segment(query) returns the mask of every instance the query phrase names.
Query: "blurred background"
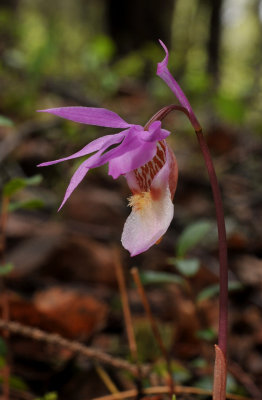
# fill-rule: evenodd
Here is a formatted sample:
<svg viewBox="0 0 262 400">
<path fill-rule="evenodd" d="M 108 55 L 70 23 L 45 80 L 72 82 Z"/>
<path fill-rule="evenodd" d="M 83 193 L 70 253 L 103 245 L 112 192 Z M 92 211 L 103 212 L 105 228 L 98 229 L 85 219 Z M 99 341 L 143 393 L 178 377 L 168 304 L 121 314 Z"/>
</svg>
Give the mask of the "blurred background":
<svg viewBox="0 0 262 400">
<path fill-rule="evenodd" d="M 262 0 L 167 0 L 163 1 L 79 0 L 0 0 L 0 112 L 1 216 L 0 229 L 2 317 L 9 309 L 9 318 L 26 325 L 57 333 L 68 339 L 78 340 L 124 359 L 130 359 L 114 265 L 112 245 L 117 242 L 126 277 L 140 362 L 153 364 L 160 384 L 167 383 L 167 369 L 152 333 L 129 271 L 134 266 L 138 267 L 154 314 L 157 319 L 166 346 L 173 359 L 172 370 L 178 384 L 208 389 L 212 387 L 213 344 L 217 342 L 218 292 L 218 265 L 215 214 L 212 196 L 203 161 L 194 133 L 185 117 L 178 114 L 169 115 L 163 126 L 172 132 L 169 142 L 177 157 L 180 172 L 178 186 L 174 201 L 175 216 L 170 228 L 160 244 L 132 259 L 120 245 L 122 227 L 130 211 L 126 199 L 130 194 L 124 178 L 115 181 L 107 175 L 107 166 L 90 171 L 58 215 L 57 211 L 73 172 L 82 160 L 78 160 L 38 169 L 36 164 L 72 154 L 97 137 L 116 132 L 110 129 L 80 125 L 45 114 L 36 114 L 37 109 L 74 105 L 102 107 L 113 110 L 129 122 L 144 125 L 156 111 L 166 105 L 177 102 L 173 94 L 156 74 L 156 66 L 165 56 L 157 39 L 162 39 L 170 50 L 169 68 L 187 95 L 202 125 L 215 165 L 223 196 L 228 237 L 230 277 L 229 391 L 259 399 L 262 388 L 262 214 L 261 207 L 262 191 L 261 162 L 262 148 Z M 11 399 L 91 399 L 110 393 L 101 369 L 109 376 L 119 390 L 135 387 L 134 379 L 125 372 L 109 366 L 103 367 L 69 350 L 37 342 L 19 335 L 8 337 L 4 332 L 0 344 L 0 368 L 4 377 L 9 364 Z"/>
</svg>

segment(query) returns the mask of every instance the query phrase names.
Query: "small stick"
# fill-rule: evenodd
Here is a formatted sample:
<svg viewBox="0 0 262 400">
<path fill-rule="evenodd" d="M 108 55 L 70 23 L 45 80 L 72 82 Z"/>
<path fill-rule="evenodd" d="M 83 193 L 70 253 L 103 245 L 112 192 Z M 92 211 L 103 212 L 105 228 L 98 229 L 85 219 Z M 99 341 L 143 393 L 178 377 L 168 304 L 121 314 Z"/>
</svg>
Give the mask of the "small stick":
<svg viewBox="0 0 262 400">
<path fill-rule="evenodd" d="M 123 268 L 118 247 L 115 245 L 113 248 L 114 261 L 118 283 L 122 303 L 125 325 L 128 339 L 129 347 L 132 359 L 137 365 L 137 378 L 136 383 L 138 391 L 141 386 L 142 386 L 141 381 L 141 376 L 139 363 L 138 358 L 138 354 L 137 347 L 132 320 L 132 316 L 128 299 L 127 289 L 125 279 Z"/>
<path fill-rule="evenodd" d="M 119 391 L 114 383 L 108 374 L 103 367 L 101 367 L 98 363 L 95 367 L 97 373 L 105 385 L 112 394 L 120 393 L 119 392 Z"/>
<path fill-rule="evenodd" d="M 135 398 L 138 394 L 136 389 L 132 389 L 127 391 L 118 393 L 113 395 L 109 395 L 93 399 L 94 400 L 118 400 Z M 177 385 L 176 388 L 176 394 L 187 394 L 206 395 L 211 396 L 213 391 L 194 387 L 181 386 Z M 169 386 L 158 386 L 154 387 L 143 389 L 143 395 L 152 395 L 165 394 L 169 392 L 170 390 Z M 230 400 L 252 400 L 249 398 L 232 394 L 227 394 L 226 398 Z"/>
<path fill-rule="evenodd" d="M 128 340 L 130 351 L 133 361 L 138 362 L 137 344 L 136 343 L 134 331 L 132 322 L 132 318 L 129 304 L 126 285 L 123 271 L 123 267 L 121 262 L 118 248 L 114 245 L 113 249 L 115 269 L 121 298 L 126 329 Z"/>
<path fill-rule="evenodd" d="M 169 386 L 171 397 L 174 392 L 175 386 L 172 374 L 170 359 L 163 342 L 162 339 L 160 332 L 151 310 L 146 294 L 140 278 L 138 270 L 135 266 L 134 268 L 131 269 L 131 273 L 132 275 L 136 285 L 143 305 L 151 326 L 152 331 L 158 344 L 163 356 L 165 359 L 167 364 L 167 368 L 170 380 L 170 388 Z"/>
<path fill-rule="evenodd" d="M 85 346 L 85 345 L 76 341 L 72 341 L 64 338 L 57 334 L 51 334 L 37 328 L 33 328 L 20 323 L 11 321 L 6 321 L 0 318 L 0 329 L 4 329 L 8 330 L 11 334 L 17 334 L 39 341 L 45 342 L 45 343 L 63 347 L 68 349 L 75 353 L 79 353 L 93 360 L 96 360 L 104 364 L 107 364 L 111 366 L 116 368 L 126 370 L 138 378 L 137 366 L 130 363 L 129 362 L 113 356 L 94 348 Z M 140 372 L 143 376 L 147 376 L 150 371 L 150 367 L 145 365 L 140 367 Z"/>
</svg>

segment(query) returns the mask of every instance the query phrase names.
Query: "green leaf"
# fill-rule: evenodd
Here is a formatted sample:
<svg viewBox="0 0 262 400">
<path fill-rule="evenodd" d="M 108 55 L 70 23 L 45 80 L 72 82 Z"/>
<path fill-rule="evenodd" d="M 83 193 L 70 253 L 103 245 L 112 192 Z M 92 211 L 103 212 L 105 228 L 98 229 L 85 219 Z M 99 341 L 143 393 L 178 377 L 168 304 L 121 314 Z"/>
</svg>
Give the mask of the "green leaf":
<svg viewBox="0 0 262 400">
<path fill-rule="evenodd" d="M 184 284 L 184 280 L 180 276 L 173 274 L 165 272 L 147 271 L 142 271 L 141 273 L 140 271 L 140 276 L 141 282 L 145 285 L 154 284 L 158 284 L 173 283 L 182 285 Z"/>
<path fill-rule="evenodd" d="M 38 174 L 37 174 L 33 176 L 25 179 L 26 185 L 27 186 L 35 186 L 41 183 L 43 178 L 42 175 Z"/>
<path fill-rule="evenodd" d="M 207 328 L 209 329 L 200 330 L 196 332 L 196 335 L 197 337 L 206 341 L 213 341 L 217 336 L 216 332 L 211 328 Z"/>
<path fill-rule="evenodd" d="M 51 392 L 44 395 L 44 396 L 40 398 L 36 398 L 35 400 L 57 400 L 58 398 L 58 396 L 56 392 Z"/>
<path fill-rule="evenodd" d="M 0 337 L 0 357 L 6 356 L 7 352 L 7 348 L 6 343 L 2 337 Z M 1 364 L 0 366 L 1 368 Z"/>
<path fill-rule="evenodd" d="M 9 205 L 8 210 L 11 212 L 15 211 L 19 209 L 36 209 L 41 208 L 44 206 L 44 202 L 42 200 L 38 199 L 30 199 L 30 200 L 18 202 L 13 202 L 10 204 Z"/>
<path fill-rule="evenodd" d="M 213 377 L 209 376 L 205 376 L 203 377 L 202 377 L 194 383 L 194 387 L 195 386 L 199 388 L 208 390 L 212 390 L 213 386 Z M 227 375 L 227 392 L 236 392 L 238 389 L 239 388 L 235 379 L 229 372 Z"/>
<path fill-rule="evenodd" d="M 195 275 L 198 271 L 200 267 L 200 262 L 199 260 L 195 258 L 185 259 L 174 258 L 170 258 L 169 261 L 169 263 L 173 265 L 178 269 L 180 273 L 188 277 L 191 277 Z"/>
<path fill-rule="evenodd" d="M 35 175 L 29 178 L 14 178 L 4 185 L 3 192 L 4 196 L 10 197 L 17 192 L 27 186 L 31 186 L 38 185 L 41 181 L 43 176 L 39 175 Z"/>
<path fill-rule="evenodd" d="M 10 127 L 14 125 L 12 121 L 8 118 L 1 115 L 0 116 L 0 126 Z"/>
<path fill-rule="evenodd" d="M 202 389 L 208 390 L 212 390 L 213 386 L 213 377 L 209 376 L 204 376 L 200 378 L 194 383 L 194 387 L 195 386 Z"/>
<path fill-rule="evenodd" d="M 186 368 L 178 362 L 174 361 L 171 364 L 171 369 L 175 379 L 175 382 L 180 382 L 178 383 L 182 384 L 188 381 L 192 376 L 190 370 Z"/>
<path fill-rule="evenodd" d="M 191 371 L 178 362 L 172 360 L 171 367 L 172 374 L 174 377 L 175 382 L 179 383 L 181 384 L 187 382 L 190 378 L 191 380 L 192 376 Z M 160 376 L 165 377 L 167 373 L 167 369 L 166 364 L 163 360 L 157 362 L 154 366 L 154 371 Z"/>
<path fill-rule="evenodd" d="M 4 265 L 0 265 L 0 276 L 6 275 L 12 271 L 13 269 L 13 265 L 10 263 L 8 263 Z"/>
<path fill-rule="evenodd" d="M 100 62 L 100 63 L 107 62 L 111 60 L 116 50 L 114 42 L 109 36 L 105 35 L 100 35 L 93 39 L 93 40 L 90 45 L 91 48 L 93 48 L 95 54 L 98 58 Z"/>
<path fill-rule="evenodd" d="M 24 179 L 20 178 L 14 178 L 4 185 L 3 192 L 4 196 L 10 197 L 11 196 L 18 191 L 22 189 L 26 186 L 25 181 Z"/>
<path fill-rule="evenodd" d="M 227 375 L 227 384 L 226 386 L 227 392 L 231 392 L 232 393 L 237 392 L 238 388 L 238 384 L 236 380 L 232 375 L 233 374 L 229 373 Z"/>
<path fill-rule="evenodd" d="M 197 298 L 197 302 L 201 302 L 202 301 L 218 295 L 219 291 L 219 284 L 215 284 L 210 286 L 209 286 L 204 289 L 198 294 Z M 239 282 L 229 282 L 228 289 L 229 291 L 233 291 L 242 289 L 243 287 L 243 285 Z"/>
<path fill-rule="evenodd" d="M 199 357 L 195 359 L 189 364 L 194 368 L 206 368 L 208 364 L 206 360 L 204 358 L 200 357 Z"/>
<path fill-rule="evenodd" d="M 28 390 L 28 387 L 25 381 L 19 377 L 15 376 L 11 376 L 10 379 L 10 384 L 11 388 L 19 390 L 24 390 L 24 391 Z"/>
<path fill-rule="evenodd" d="M 223 118 L 228 120 L 229 121 L 237 123 L 241 123 L 243 121 L 245 114 L 246 109 L 245 108 L 245 104 L 243 100 L 242 101 L 238 99 L 229 97 L 229 96 L 223 94 L 219 94 L 221 95 L 216 96 L 213 101 L 217 111 Z"/>
<path fill-rule="evenodd" d="M 0 369 L 2 369 L 6 364 L 6 360 L 5 356 L 0 355 Z M 0 383 L 1 381 L 1 376 L 0 378 Z"/>
<path fill-rule="evenodd" d="M 12 375 L 9 380 L 10 387 L 14 389 L 21 390 L 25 391 L 28 390 L 28 387 L 26 383 L 20 378 L 16 376 Z M 1 384 L 3 382 L 3 378 L 1 375 L 0 380 Z"/>
<path fill-rule="evenodd" d="M 203 239 L 207 234 L 211 228 L 212 225 L 210 221 L 203 220 L 192 224 L 187 227 L 182 233 L 179 238 L 176 246 L 176 250 L 178 257 L 182 257 L 185 256 L 188 251 L 194 247 L 200 242 L 203 240 Z"/>
</svg>

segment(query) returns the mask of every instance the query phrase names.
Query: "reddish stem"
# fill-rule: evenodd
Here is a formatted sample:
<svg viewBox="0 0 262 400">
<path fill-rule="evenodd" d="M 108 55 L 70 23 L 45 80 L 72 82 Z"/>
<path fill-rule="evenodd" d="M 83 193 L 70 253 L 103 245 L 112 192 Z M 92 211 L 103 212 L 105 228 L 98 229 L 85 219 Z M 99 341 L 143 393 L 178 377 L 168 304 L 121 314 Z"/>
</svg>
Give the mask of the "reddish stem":
<svg viewBox="0 0 262 400">
<path fill-rule="evenodd" d="M 227 342 L 227 333 L 228 311 L 228 271 L 227 248 L 226 234 L 224 214 L 222 200 L 217 178 L 211 157 L 209 150 L 204 138 L 202 131 L 196 132 L 199 144 L 204 158 L 212 189 L 216 212 L 219 246 L 219 256 L 220 266 L 219 281 L 220 285 L 219 298 L 219 321 L 218 344 L 224 355 L 226 358 Z"/>
<path fill-rule="evenodd" d="M 215 171 L 210 153 L 202 132 L 201 127 L 199 129 L 195 130 L 197 137 L 205 162 L 213 194 L 216 212 L 217 226 L 218 231 L 219 251 L 220 272 L 219 275 L 220 290 L 219 295 L 219 321 L 218 344 L 226 359 L 227 339 L 228 304 L 228 272 L 227 249 L 226 234 L 224 214 L 221 195 Z M 180 111 L 186 114 L 192 125 L 193 125 L 188 112 L 186 108 L 178 105 L 171 105 L 163 108 L 151 118 L 144 128 L 147 129 L 151 123 L 157 120 L 163 120 L 172 110 Z"/>
</svg>

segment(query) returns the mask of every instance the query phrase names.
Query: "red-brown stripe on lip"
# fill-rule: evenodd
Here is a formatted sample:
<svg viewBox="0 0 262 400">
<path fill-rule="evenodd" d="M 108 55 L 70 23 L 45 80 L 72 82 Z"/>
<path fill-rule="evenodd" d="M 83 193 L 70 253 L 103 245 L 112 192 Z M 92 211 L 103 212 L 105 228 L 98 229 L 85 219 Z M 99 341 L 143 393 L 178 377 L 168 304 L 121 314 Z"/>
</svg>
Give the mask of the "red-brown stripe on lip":
<svg viewBox="0 0 262 400">
<path fill-rule="evenodd" d="M 147 163 L 143 166 L 135 170 L 134 171 L 135 176 L 139 186 L 142 192 L 145 192 L 150 191 L 150 187 L 153 179 L 155 176 L 164 165 L 166 161 L 166 145 L 165 141 L 160 141 L 158 142 L 157 143 L 157 150 L 156 154 L 152 160 Z"/>
</svg>

